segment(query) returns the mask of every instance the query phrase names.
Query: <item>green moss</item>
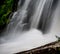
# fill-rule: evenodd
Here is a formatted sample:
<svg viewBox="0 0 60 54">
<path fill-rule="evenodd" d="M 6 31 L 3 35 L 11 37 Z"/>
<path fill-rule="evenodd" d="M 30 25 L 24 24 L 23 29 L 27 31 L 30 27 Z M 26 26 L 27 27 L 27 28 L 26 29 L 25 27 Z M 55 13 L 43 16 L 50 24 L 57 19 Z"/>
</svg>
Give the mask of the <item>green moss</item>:
<svg viewBox="0 0 60 54">
<path fill-rule="evenodd" d="M 9 15 L 12 11 L 13 3 L 14 5 L 14 0 L 5 0 L 4 2 L 0 7 L 0 27 L 2 27 L 4 25 L 8 24 L 9 20 L 8 15 L 9 17 Z"/>
</svg>

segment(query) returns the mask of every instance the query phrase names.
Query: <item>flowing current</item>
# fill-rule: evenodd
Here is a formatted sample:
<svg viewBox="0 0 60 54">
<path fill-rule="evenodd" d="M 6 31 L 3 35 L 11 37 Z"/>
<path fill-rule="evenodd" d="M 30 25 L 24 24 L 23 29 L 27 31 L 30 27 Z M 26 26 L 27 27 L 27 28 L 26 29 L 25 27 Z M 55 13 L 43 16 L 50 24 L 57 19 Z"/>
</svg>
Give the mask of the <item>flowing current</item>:
<svg viewBox="0 0 60 54">
<path fill-rule="evenodd" d="M 22 51 L 27 50 L 34 48 L 39 47 L 46 44 L 56 41 L 57 41 L 57 38 L 54 36 L 59 36 L 60 38 L 60 0 L 19 0 L 17 8 L 17 11 L 13 13 L 13 15 L 10 21 L 10 22 L 5 30 L 1 35 L 0 40 L 0 54 L 10 54 Z"/>
</svg>

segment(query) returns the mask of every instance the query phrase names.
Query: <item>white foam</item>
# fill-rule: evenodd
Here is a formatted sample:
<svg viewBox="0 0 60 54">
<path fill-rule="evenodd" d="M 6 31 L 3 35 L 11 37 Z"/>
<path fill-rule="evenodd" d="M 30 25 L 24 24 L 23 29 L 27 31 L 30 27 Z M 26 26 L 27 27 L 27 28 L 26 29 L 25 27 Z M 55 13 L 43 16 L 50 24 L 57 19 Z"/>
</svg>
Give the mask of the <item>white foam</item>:
<svg viewBox="0 0 60 54">
<path fill-rule="evenodd" d="M 35 29 L 33 29 L 31 30 L 26 32 L 21 35 L 19 34 L 15 34 L 19 37 L 17 39 L 16 37 L 14 41 L 2 44 L 0 44 L 0 54 L 10 54 L 23 51 L 32 49 L 38 47 L 42 46 L 49 43 L 53 42 L 57 40 L 55 37 L 55 36 L 46 35 L 46 36 L 42 34 L 42 32 Z M 44 38 L 44 36 L 45 36 L 45 37 Z"/>
</svg>

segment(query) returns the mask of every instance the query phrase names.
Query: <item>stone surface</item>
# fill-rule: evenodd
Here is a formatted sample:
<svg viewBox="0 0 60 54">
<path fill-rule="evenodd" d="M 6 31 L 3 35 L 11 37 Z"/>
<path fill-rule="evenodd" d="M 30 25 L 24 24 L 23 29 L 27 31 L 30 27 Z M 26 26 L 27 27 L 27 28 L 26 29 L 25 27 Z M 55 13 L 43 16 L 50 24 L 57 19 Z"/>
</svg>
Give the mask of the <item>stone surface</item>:
<svg viewBox="0 0 60 54">
<path fill-rule="evenodd" d="M 60 42 L 55 42 L 48 44 L 44 46 L 43 46 L 33 49 L 30 50 L 17 53 L 15 54 L 60 54 Z"/>
</svg>

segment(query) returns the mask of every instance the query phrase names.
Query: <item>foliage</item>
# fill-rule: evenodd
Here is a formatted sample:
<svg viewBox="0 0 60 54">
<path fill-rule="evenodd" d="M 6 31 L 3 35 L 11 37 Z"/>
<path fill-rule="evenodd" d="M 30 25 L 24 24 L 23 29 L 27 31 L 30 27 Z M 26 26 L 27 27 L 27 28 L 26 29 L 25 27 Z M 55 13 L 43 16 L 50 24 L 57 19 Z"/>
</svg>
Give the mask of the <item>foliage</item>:
<svg viewBox="0 0 60 54">
<path fill-rule="evenodd" d="M 2 26 L 7 24 L 9 21 L 8 15 L 9 17 L 9 15 L 12 11 L 13 4 L 14 0 L 4 0 L 4 2 L 1 6 L 0 4 L 0 27 L 2 27 Z"/>
</svg>

